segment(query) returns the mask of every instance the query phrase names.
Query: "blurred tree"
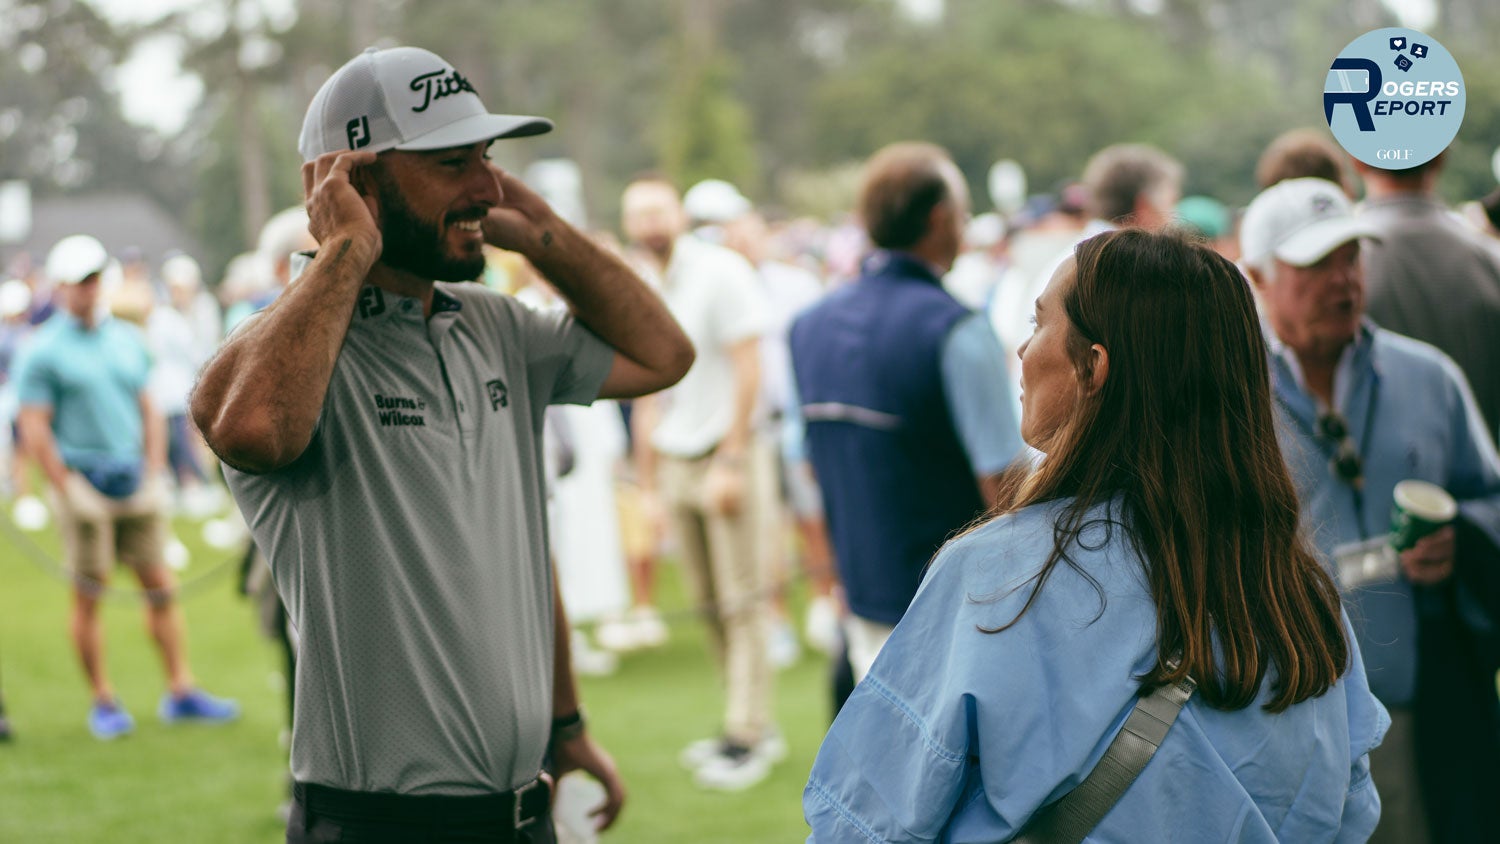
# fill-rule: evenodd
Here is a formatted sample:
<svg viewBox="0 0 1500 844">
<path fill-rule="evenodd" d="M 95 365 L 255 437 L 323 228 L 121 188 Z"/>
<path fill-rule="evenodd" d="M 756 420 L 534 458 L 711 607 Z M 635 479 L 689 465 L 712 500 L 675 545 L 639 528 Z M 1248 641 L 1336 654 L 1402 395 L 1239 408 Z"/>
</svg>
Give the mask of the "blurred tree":
<svg viewBox="0 0 1500 844">
<path fill-rule="evenodd" d="M 142 190 L 169 207 L 177 197 L 178 183 L 160 160 L 161 139 L 126 122 L 113 86 L 113 72 L 128 54 L 129 42 L 86 4 L 43 0 L 0 0 L 0 89 L 0 178 L 27 179 L 36 196 L 84 190 L 113 189 Z"/>
</svg>

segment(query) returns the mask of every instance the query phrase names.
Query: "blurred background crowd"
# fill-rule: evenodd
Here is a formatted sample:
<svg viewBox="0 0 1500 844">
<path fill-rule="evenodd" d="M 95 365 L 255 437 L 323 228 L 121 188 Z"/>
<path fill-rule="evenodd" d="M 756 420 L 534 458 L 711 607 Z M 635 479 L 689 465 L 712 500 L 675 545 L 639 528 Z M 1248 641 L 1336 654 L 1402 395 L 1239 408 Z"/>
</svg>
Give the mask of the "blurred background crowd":
<svg viewBox="0 0 1500 844">
<path fill-rule="evenodd" d="M 492 110 L 550 115 L 557 132 L 495 152 L 571 221 L 629 258 L 655 284 L 664 271 L 622 207 L 622 194 L 645 173 L 677 188 L 692 237 L 737 251 L 754 270 L 769 321 L 763 334 L 754 436 L 776 455 L 778 485 L 764 522 L 769 585 L 755 594 L 774 620 L 766 655 L 779 668 L 818 652 L 838 669 L 826 695 L 848 694 L 835 559 L 802 443 L 786 334 L 795 316 L 856 277 L 872 246 L 853 210 L 862 162 L 888 142 L 922 138 L 948 150 L 974 197 L 959 256 L 942 284 L 961 304 L 988 317 L 1013 380 L 1033 301 L 1070 245 L 1111 224 L 1180 225 L 1236 260 L 1241 208 L 1259 191 L 1287 177 L 1324 176 L 1359 200 L 1361 179 L 1320 123 L 1322 83 L 1330 59 L 1354 36 L 1379 26 L 1415 25 L 1439 37 L 1464 69 L 1468 100 L 1464 127 L 1432 175 L 1431 193 L 1449 202 L 1452 219 L 1500 250 L 1500 61 L 1491 50 L 1500 6 L 1479 0 L 1027 0 L 701 0 L 448 2 L 430 7 L 390 0 L 209 0 L 151 5 L 71 0 L 0 0 L 0 380 L 13 368 L 27 336 L 55 312 L 47 251 L 65 235 L 93 235 L 113 258 L 100 283 L 110 313 L 139 327 L 152 357 L 151 395 L 170 425 L 174 512 L 211 547 L 237 554 L 249 542 L 211 458 L 184 417 L 195 374 L 228 332 L 293 282 L 289 255 L 310 248 L 295 140 L 308 98 L 330 71 L 366 45 L 414 44 L 436 50 L 464 70 Z M 640 424 L 631 407 L 602 402 L 549 414 L 553 548 L 575 632 L 573 662 L 582 674 L 630 672 L 628 654 L 663 646 L 692 607 L 675 616 L 657 598 L 655 561 L 680 555 L 655 501 L 640 490 Z M 3 482 L 13 523 L 40 532 L 53 518 L 23 448 L 5 435 L 12 450 Z M 544 309 L 562 304 L 520 256 L 492 251 L 481 283 Z M 293 652 L 273 590 L 253 575 L 244 586 L 261 603 L 263 629 Z M 9 431 L 19 405 L 12 384 L 0 389 L 0 416 Z M 169 544 L 168 562 L 186 569 L 194 540 Z M 1497 402 L 1470 371 L 1493 433 Z"/>
</svg>

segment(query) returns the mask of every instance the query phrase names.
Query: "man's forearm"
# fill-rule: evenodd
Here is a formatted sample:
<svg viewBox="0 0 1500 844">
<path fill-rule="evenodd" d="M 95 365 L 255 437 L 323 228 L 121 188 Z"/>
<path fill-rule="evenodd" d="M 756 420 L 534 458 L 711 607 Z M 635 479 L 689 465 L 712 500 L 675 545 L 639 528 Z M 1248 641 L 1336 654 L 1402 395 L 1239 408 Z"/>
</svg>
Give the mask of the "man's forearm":
<svg viewBox="0 0 1500 844">
<path fill-rule="evenodd" d="M 311 439 L 354 308 L 358 292 L 377 256 L 372 245 L 353 237 L 340 237 L 325 245 L 303 276 L 252 322 L 243 327 L 204 368 L 192 400 L 192 417 L 212 449 L 230 464 L 248 471 L 268 471 L 287 464 L 301 454 Z"/>
<path fill-rule="evenodd" d="M 752 416 L 760 395 L 760 382 L 759 337 L 738 343 L 731 352 L 734 378 L 734 409 L 730 428 L 716 450 L 725 456 L 736 457 L 744 454 L 750 442 Z"/>
<path fill-rule="evenodd" d="M 142 402 L 143 449 L 144 467 L 147 475 L 153 475 L 165 470 L 167 463 L 167 439 L 168 435 L 165 418 L 143 397 Z"/>
<path fill-rule="evenodd" d="M 560 586 L 554 564 L 553 570 L 554 622 L 554 652 L 553 719 L 578 712 L 579 704 L 576 684 L 571 665 L 570 629 L 560 594 Z"/>
<path fill-rule="evenodd" d="M 652 372 L 675 373 L 671 381 L 679 379 L 692 360 L 692 346 L 662 300 L 623 260 L 595 244 L 585 235 L 559 218 L 545 229 L 527 251 L 527 257 L 572 305 L 574 316 L 620 354 Z"/>
<path fill-rule="evenodd" d="M 63 490 L 66 481 L 67 469 L 56 446 L 56 442 L 50 427 L 50 420 L 42 416 L 34 416 L 35 411 L 23 410 L 17 422 L 23 444 L 30 455 L 36 459 L 44 475 L 52 487 L 59 491 Z"/>
</svg>

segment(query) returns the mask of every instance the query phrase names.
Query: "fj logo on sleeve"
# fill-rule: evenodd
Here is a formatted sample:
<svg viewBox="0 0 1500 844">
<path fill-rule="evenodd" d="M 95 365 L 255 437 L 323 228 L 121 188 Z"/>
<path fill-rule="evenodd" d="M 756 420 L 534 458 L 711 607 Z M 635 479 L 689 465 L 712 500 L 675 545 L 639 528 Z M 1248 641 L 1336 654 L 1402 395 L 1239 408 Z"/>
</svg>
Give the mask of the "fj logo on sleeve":
<svg viewBox="0 0 1500 844">
<path fill-rule="evenodd" d="M 492 410 L 496 411 L 501 408 L 508 406 L 508 395 L 507 388 L 500 379 L 491 380 L 486 383 L 489 398 L 492 406 Z"/>
</svg>

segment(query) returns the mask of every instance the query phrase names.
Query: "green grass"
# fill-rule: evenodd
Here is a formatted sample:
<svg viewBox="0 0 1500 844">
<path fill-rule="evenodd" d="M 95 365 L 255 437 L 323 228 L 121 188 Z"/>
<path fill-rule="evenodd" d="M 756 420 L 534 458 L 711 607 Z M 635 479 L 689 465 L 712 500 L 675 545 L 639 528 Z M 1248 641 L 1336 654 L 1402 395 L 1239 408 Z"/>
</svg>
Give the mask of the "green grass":
<svg viewBox="0 0 1500 844">
<path fill-rule="evenodd" d="M 9 535 L 0 532 L 0 685 L 17 740 L 0 746 L 0 841 L 89 842 L 276 842 L 284 833 L 274 811 L 284 795 L 286 763 L 278 742 L 283 716 L 278 654 L 258 635 L 249 605 L 235 593 L 232 575 L 204 581 L 185 598 L 192 662 L 201 684 L 214 693 L 239 698 L 245 715 L 232 726 L 167 728 L 154 715 L 164 682 L 155 651 L 148 642 L 139 602 L 123 596 L 106 603 L 107 663 L 118 692 L 138 721 L 134 735 L 109 743 L 95 741 L 85 727 L 88 693 L 67 638 L 68 594 L 63 584 L 29 560 Z M 659 650 L 627 655 L 617 675 L 582 681 L 592 732 L 615 757 L 631 793 L 624 814 L 606 842 L 798 842 L 807 835 L 800 808 L 801 788 L 828 721 L 825 663 L 807 652 L 798 665 L 778 675 L 777 718 L 792 752 L 767 781 L 740 795 L 697 791 L 675 760 L 680 747 L 717 730 L 722 703 L 718 674 L 706 655 L 700 626 L 685 614 L 673 614 L 671 643 Z M 179 534 L 194 555 L 184 580 L 191 582 L 227 555 L 203 546 L 196 527 L 181 522 Z M 661 603 L 669 612 L 686 608 L 673 566 L 663 568 Z M 54 555 L 57 543 L 51 528 L 33 538 Z M 114 583 L 128 587 L 132 578 L 120 570 Z"/>
</svg>

